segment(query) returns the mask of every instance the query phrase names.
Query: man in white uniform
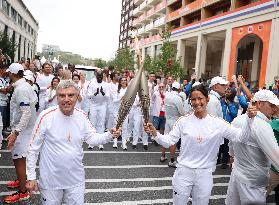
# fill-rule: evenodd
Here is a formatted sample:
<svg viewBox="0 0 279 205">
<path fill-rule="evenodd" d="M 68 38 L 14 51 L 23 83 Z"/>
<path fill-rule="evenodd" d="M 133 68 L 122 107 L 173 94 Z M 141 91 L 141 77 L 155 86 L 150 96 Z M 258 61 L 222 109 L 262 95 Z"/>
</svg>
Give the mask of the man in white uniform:
<svg viewBox="0 0 279 205">
<path fill-rule="evenodd" d="M 7 203 L 15 203 L 19 201 L 25 200 L 29 198 L 29 194 L 26 190 L 26 159 L 27 151 L 30 140 L 33 127 L 36 120 L 36 110 L 35 106 L 37 101 L 37 97 L 32 87 L 23 77 L 23 71 L 24 69 L 22 65 L 17 63 L 12 63 L 9 67 L 7 71 L 12 82 L 13 82 L 14 90 L 10 103 L 11 112 L 12 118 L 11 124 L 12 128 L 12 133 L 7 137 L 8 143 L 8 148 L 12 150 L 12 156 L 14 163 L 17 175 L 17 180 L 8 182 L 7 186 L 11 188 L 19 188 L 19 191 L 14 194 L 10 196 L 5 197 L 4 201 Z"/>
<path fill-rule="evenodd" d="M 46 92 L 49 87 L 51 84 L 51 82 L 54 77 L 55 76 L 51 74 L 52 72 L 52 68 L 51 64 L 46 62 L 46 63 L 43 64 L 42 69 L 42 74 L 38 73 L 37 74 L 36 82 L 39 86 L 40 87 L 39 96 L 39 107 L 38 114 L 46 108 L 46 104 L 47 92 Z"/>
<path fill-rule="evenodd" d="M 270 90 L 261 90 L 254 94 L 253 100 L 256 104 L 258 111 L 251 128 L 250 136 L 248 142 L 232 142 L 232 152 L 234 155 L 234 163 L 232 172 L 227 193 L 226 204 L 229 205 L 259 205 L 266 204 L 266 188 L 268 184 L 269 171 L 272 163 L 278 170 L 279 166 L 279 148 L 274 135 L 270 122 L 271 117 L 275 114 L 278 109 L 279 103 L 279 99 Z M 232 124 L 236 127 L 242 128 L 245 125 L 243 115 L 234 120 Z"/>
<path fill-rule="evenodd" d="M 108 142 L 114 137 L 118 137 L 121 132 L 112 129 L 108 132 L 102 134 L 96 133 L 85 113 L 81 110 L 75 107 L 79 93 L 79 89 L 75 83 L 69 80 L 65 80 L 60 82 L 57 88 L 57 94 L 58 106 L 49 108 L 41 113 L 34 127 L 32 138 L 27 157 L 27 178 L 28 182 L 26 186 L 30 192 L 40 189 L 42 202 L 43 205 L 61 205 L 63 198 L 66 205 L 84 204 L 85 180 L 85 176 L 84 167 L 82 162 L 83 156 L 83 150 L 82 148 L 83 142 L 94 145 L 103 144 Z M 40 161 L 39 166 L 40 174 L 38 187 L 36 177 L 36 163 L 40 152 Z"/>
<path fill-rule="evenodd" d="M 91 82 L 88 87 L 87 94 L 87 95 L 91 102 L 90 105 L 90 111 L 89 118 L 91 122 L 96 129 L 98 133 L 104 133 L 105 129 L 105 122 L 107 107 L 107 103 L 110 96 L 109 88 L 107 83 L 103 81 L 103 73 L 101 72 L 97 72 L 97 81 L 91 81 Z M 99 144 L 99 149 L 103 150 L 103 145 Z M 88 147 L 91 148 L 93 147 Z"/>
<path fill-rule="evenodd" d="M 174 82 L 172 85 L 172 91 L 170 92 L 166 92 L 165 95 L 165 111 L 166 121 L 165 130 L 165 134 L 169 133 L 173 127 L 175 123 L 181 116 L 185 115 L 185 111 L 183 106 L 183 102 L 180 96 L 179 95 L 180 84 L 178 82 Z M 172 145 L 171 147 L 170 145 L 170 153 L 171 157 L 170 161 L 168 165 L 171 167 L 176 167 L 176 162 L 174 158 L 176 149 L 176 145 Z M 165 156 L 166 148 L 162 147 L 162 156 L 160 160 L 162 162 L 166 161 L 167 158 Z"/>
<path fill-rule="evenodd" d="M 209 87 L 211 90 L 209 96 L 210 96 L 210 100 L 208 104 L 208 113 L 216 117 L 223 118 L 222 108 L 220 100 L 221 100 L 222 96 L 226 95 L 225 94 L 226 89 L 229 82 L 218 76 L 213 78 L 212 79 L 209 86 Z"/>
</svg>

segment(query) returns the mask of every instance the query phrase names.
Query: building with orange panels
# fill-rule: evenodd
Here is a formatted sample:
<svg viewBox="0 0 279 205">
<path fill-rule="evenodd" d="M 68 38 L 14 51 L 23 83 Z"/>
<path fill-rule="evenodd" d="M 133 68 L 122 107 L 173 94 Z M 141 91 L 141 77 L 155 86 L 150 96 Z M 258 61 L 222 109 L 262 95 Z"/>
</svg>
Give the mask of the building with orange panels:
<svg viewBox="0 0 279 205">
<path fill-rule="evenodd" d="M 134 32 L 140 39 L 140 47 L 144 55 L 149 55 L 153 57 L 159 53 L 161 42 L 159 34 L 167 28 L 171 28 L 171 42 L 177 49 L 177 57 L 181 57 L 181 63 L 185 70 L 186 76 L 190 76 L 194 71 L 200 77 L 208 79 L 218 75 L 228 79 L 233 75 L 242 74 L 248 81 L 252 87 L 262 87 L 272 82 L 274 77 L 279 75 L 279 0 L 160 0 L 134 0 L 135 8 L 133 13 L 136 17 L 133 21 Z M 133 42 L 130 46 L 132 50 L 136 47 Z M 155 10 L 160 7 L 160 11 Z"/>
</svg>

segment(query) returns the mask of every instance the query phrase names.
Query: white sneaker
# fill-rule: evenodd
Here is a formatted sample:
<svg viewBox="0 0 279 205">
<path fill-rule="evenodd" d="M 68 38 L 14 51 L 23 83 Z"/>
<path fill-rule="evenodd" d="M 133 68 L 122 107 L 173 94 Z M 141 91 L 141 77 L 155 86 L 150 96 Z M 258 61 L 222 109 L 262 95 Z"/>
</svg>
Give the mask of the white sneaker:
<svg viewBox="0 0 279 205">
<path fill-rule="evenodd" d="M 114 139 L 113 148 L 117 148 L 118 147 L 117 140 L 118 139 Z"/>
<path fill-rule="evenodd" d="M 122 145 L 122 149 L 125 150 L 127 150 L 127 146 L 126 143 L 123 143 Z"/>
<path fill-rule="evenodd" d="M 129 136 L 126 140 L 126 142 L 130 142 L 130 138 Z"/>
<path fill-rule="evenodd" d="M 94 146 L 90 145 L 88 145 L 88 149 L 93 149 Z"/>
<path fill-rule="evenodd" d="M 178 162 L 174 161 L 174 162 L 169 161 L 168 166 L 171 167 L 176 168 L 176 163 Z"/>
<path fill-rule="evenodd" d="M 99 145 L 99 150 L 103 150 L 104 148 L 104 146 L 103 145 Z"/>
</svg>

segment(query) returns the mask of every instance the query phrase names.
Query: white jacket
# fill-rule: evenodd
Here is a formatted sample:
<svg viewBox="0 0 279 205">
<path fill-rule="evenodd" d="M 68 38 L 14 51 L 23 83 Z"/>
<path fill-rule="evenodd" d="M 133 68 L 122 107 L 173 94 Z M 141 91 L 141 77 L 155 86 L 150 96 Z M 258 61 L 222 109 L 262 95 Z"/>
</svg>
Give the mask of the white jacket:
<svg viewBox="0 0 279 205">
<path fill-rule="evenodd" d="M 154 116 L 159 117 L 160 113 L 160 111 L 164 111 L 165 109 L 165 107 L 162 107 L 162 99 L 159 91 L 155 91 L 152 96 L 151 103 L 152 101 L 151 106 L 152 104 L 151 111 L 151 116 Z M 165 93 L 164 94 L 165 96 Z"/>
<path fill-rule="evenodd" d="M 83 156 L 83 142 L 93 145 L 105 144 L 111 140 L 112 136 L 109 132 L 102 134 L 98 134 L 92 126 L 85 113 L 81 110 L 76 108 L 71 116 L 64 115 L 57 106 L 43 111 L 38 118 L 33 131 L 31 143 L 27 155 L 27 180 L 36 180 L 36 174 L 35 170 L 39 152 L 40 154 L 39 168 L 40 172 L 39 184 L 42 189 L 54 190 L 63 189 L 68 189 L 79 185 L 85 181 L 85 176 L 84 167 L 82 162 Z"/>
</svg>

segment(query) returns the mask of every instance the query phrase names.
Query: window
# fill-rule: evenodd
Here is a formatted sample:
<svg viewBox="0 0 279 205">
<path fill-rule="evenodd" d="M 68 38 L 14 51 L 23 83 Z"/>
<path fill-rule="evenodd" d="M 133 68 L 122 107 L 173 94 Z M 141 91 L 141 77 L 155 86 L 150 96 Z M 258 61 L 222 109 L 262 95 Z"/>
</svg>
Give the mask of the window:
<svg viewBox="0 0 279 205">
<path fill-rule="evenodd" d="M 34 35 L 34 31 L 31 27 L 31 35 L 33 36 Z"/>
<path fill-rule="evenodd" d="M 24 28 L 26 32 L 27 30 L 27 23 L 28 22 L 24 21 Z"/>
<path fill-rule="evenodd" d="M 18 24 L 22 27 L 23 20 L 21 16 L 18 14 Z"/>
<path fill-rule="evenodd" d="M 6 1 L 8 0 L 2 0 L 2 7 L 4 12 L 9 16 L 10 12 L 10 4 Z"/>
<path fill-rule="evenodd" d="M 31 27 L 28 23 L 28 33 L 31 33 Z"/>
<path fill-rule="evenodd" d="M 17 19 L 17 12 L 12 6 L 11 8 L 11 16 L 14 22 L 15 21 L 16 23 Z"/>
</svg>

